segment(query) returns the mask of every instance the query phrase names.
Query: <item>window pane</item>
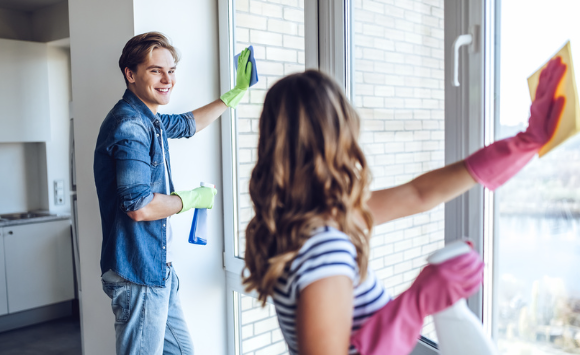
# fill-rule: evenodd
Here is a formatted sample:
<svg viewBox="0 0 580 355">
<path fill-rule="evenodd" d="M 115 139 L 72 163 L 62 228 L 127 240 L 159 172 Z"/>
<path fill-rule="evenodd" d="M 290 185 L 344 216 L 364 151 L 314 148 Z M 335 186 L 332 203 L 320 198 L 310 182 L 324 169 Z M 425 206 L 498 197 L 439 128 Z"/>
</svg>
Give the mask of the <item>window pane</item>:
<svg viewBox="0 0 580 355">
<path fill-rule="evenodd" d="M 368 0 L 354 1 L 353 20 L 354 43 L 353 64 L 353 90 L 354 102 L 362 120 L 361 142 L 373 174 L 373 189 L 387 188 L 404 183 L 425 172 L 444 166 L 444 55 L 443 0 L 426 0 L 416 1 L 396 0 L 388 3 Z M 425 264 L 426 256 L 444 245 L 444 209 L 442 205 L 431 211 L 385 224 L 376 228 L 371 243 L 371 266 L 393 296 L 407 288 Z M 433 340 L 435 336 L 432 322 L 428 319 L 422 334 Z"/>
<path fill-rule="evenodd" d="M 276 81 L 283 76 L 305 70 L 304 41 L 304 0 L 298 0 L 250 0 L 234 0 L 235 18 L 235 49 L 237 54 L 249 45 L 253 45 L 259 76 L 259 82 L 251 88 L 236 110 L 237 148 L 237 161 L 238 225 L 236 245 L 236 257 L 243 257 L 245 252 L 245 229 L 252 216 L 252 210 L 248 187 L 250 175 L 257 159 L 258 122 L 267 89 Z"/>
<path fill-rule="evenodd" d="M 495 192 L 496 214 L 497 273 L 494 309 L 496 316 L 495 326 L 500 353 L 508 355 L 580 354 L 580 188 L 580 137 L 575 137 L 541 159 L 536 158 L 508 183 Z M 536 0 L 512 0 L 501 2 L 501 43 L 499 49 L 501 101 L 497 140 L 526 129 L 530 103 L 527 79 L 534 72 L 570 38 L 574 57 L 579 59 L 580 29 L 577 24 L 577 14 L 580 9 L 580 3 L 575 0 L 555 0 L 548 3 Z"/>
<path fill-rule="evenodd" d="M 241 349 L 238 352 L 243 355 L 288 355 L 287 347 L 280 329 L 279 328 L 275 310 L 273 305 L 267 305 L 264 309 L 255 298 L 241 294 L 236 293 L 238 297 L 236 297 L 240 303 L 238 309 L 239 309 Z"/>
</svg>

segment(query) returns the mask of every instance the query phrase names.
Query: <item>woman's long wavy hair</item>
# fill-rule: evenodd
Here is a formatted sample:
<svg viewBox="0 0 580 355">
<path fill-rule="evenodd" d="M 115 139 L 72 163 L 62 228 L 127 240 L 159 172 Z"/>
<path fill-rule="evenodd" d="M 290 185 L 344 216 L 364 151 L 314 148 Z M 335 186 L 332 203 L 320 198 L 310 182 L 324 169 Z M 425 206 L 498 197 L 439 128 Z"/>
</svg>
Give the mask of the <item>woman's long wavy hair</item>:
<svg viewBox="0 0 580 355">
<path fill-rule="evenodd" d="M 252 172 L 249 189 L 255 213 L 246 230 L 245 268 L 243 282 L 247 291 L 256 290 L 260 301 L 265 304 L 267 297 L 272 295 L 275 283 L 295 257 L 314 229 L 327 225 L 334 226 L 349 236 L 357 251 L 357 262 L 363 279 L 367 270 L 372 217 L 367 205 L 371 175 L 362 151 L 357 142 L 360 126 L 359 116 L 348 102 L 340 87 L 328 76 L 317 71 L 311 70 L 305 72 L 288 76 L 277 82 L 267 93 L 259 124 L 258 160 Z"/>
</svg>

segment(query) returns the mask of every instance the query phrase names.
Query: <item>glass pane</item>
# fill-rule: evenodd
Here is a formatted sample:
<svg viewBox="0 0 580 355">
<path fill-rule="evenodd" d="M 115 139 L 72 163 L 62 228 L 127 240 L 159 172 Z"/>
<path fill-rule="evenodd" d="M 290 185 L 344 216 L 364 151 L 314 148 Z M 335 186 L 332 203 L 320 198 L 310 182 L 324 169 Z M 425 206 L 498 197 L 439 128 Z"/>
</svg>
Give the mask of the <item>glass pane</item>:
<svg viewBox="0 0 580 355">
<path fill-rule="evenodd" d="M 540 159 L 536 158 L 508 183 L 496 191 L 496 215 L 497 273 L 494 309 L 496 316 L 494 326 L 500 353 L 508 355 L 580 354 L 580 188 L 580 137 L 575 137 Z M 500 84 L 500 114 L 497 120 L 497 139 L 513 135 L 526 128 L 531 103 L 526 78 L 533 73 L 570 38 L 572 42 L 573 57 L 580 58 L 580 28 L 577 24 L 577 15 L 580 10 L 580 2 L 573 0 L 556 0 L 549 2 L 534 0 L 501 1 L 501 38 L 498 58 L 501 71 Z"/>
<path fill-rule="evenodd" d="M 444 165 L 444 37 L 443 0 L 397 1 L 385 2 L 359 0 L 354 2 L 353 17 L 353 41 L 354 51 L 351 55 L 353 63 L 353 100 L 362 120 L 361 142 L 373 174 L 373 189 L 387 188 L 404 183 L 421 174 Z M 431 211 L 385 224 L 376 228 L 371 243 L 371 266 L 393 296 L 406 289 L 415 278 L 425 263 L 425 256 L 444 245 L 444 209 L 442 205 Z M 423 335 L 435 341 L 434 325 L 428 320 L 423 330 Z"/>
<path fill-rule="evenodd" d="M 233 0 L 235 12 L 235 49 L 237 54 L 249 45 L 253 45 L 259 76 L 259 82 L 251 88 L 236 110 L 237 158 L 236 162 L 238 203 L 237 209 L 238 217 L 238 225 L 236 245 L 236 256 L 243 258 L 245 251 L 245 229 L 252 216 L 251 201 L 248 192 L 248 187 L 250 175 L 257 159 L 258 122 L 267 89 L 278 79 L 289 74 L 305 70 L 304 41 L 304 0 L 298 0 L 250 0 Z"/>
<path fill-rule="evenodd" d="M 274 306 L 268 304 L 265 308 L 262 308 L 257 299 L 239 293 L 235 293 L 237 297 L 233 297 L 239 302 L 239 308 L 240 329 L 238 329 L 241 335 L 239 354 L 244 355 L 288 355 L 288 350 L 282 334 L 279 328 Z"/>
</svg>

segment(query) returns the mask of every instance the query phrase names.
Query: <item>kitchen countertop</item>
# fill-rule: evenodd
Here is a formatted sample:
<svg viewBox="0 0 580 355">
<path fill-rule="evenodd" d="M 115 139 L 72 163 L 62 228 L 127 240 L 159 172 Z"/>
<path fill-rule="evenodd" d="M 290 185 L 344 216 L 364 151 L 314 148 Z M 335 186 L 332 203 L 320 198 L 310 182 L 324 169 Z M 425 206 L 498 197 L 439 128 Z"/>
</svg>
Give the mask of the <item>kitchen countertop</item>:
<svg viewBox="0 0 580 355">
<path fill-rule="evenodd" d="M 29 224 L 47 222 L 61 220 L 70 220 L 71 215 L 67 214 L 54 214 L 56 215 L 37 217 L 24 219 L 12 220 L 0 219 L 0 228 L 4 227 Z"/>
</svg>

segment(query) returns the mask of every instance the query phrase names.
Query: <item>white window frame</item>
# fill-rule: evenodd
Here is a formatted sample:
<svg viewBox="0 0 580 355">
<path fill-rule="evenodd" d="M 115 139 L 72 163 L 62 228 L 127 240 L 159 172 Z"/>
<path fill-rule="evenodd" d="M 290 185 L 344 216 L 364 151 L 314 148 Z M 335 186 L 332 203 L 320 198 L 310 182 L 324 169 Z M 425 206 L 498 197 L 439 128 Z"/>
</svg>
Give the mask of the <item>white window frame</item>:
<svg viewBox="0 0 580 355">
<path fill-rule="evenodd" d="M 484 145 L 489 145 L 494 141 L 497 134 L 495 120 L 499 115 L 499 104 L 500 82 L 499 78 L 500 70 L 497 55 L 499 46 L 500 22 L 500 0 L 486 0 L 483 6 L 483 12 L 485 27 L 483 46 L 484 52 L 483 64 L 484 72 L 483 84 L 484 90 L 484 116 L 483 120 L 484 132 Z M 497 319 L 497 310 L 493 303 L 498 295 L 494 286 L 498 276 L 498 270 L 495 266 L 497 259 L 497 244 L 494 239 L 498 232 L 496 222 L 498 214 L 497 205 L 493 192 L 484 188 L 484 197 L 482 205 L 483 223 L 483 240 L 484 260 L 486 264 L 486 271 L 484 275 L 484 287 L 481 293 L 482 307 L 482 313 L 481 317 L 485 330 L 493 339 L 497 339 L 497 333 L 493 326 Z"/>
<path fill-rule="evenodd" d="M 453 68 L 451 46 L 457 35 L 471 32 L 476 38 L 476 50 L 462 49 L 460 56 L 460 88 L 452 87 L 452 70 L 446 70 L 445 98 L 446 124 L 446 165 L 463 158 L 495 140 L 495 119 L 499 113 L 499 62 L 496 57 L 496 51 L 499 46 L 499 34 L 500 0 L 445 0 L 445 43 L 446 53 L 445 68 Z M 479 184 L 467 193 L 446 204 L 445 209 L 446 242 L 452 241 L 453 236 L 465 236 L 472 240 L 476 249 L 483 257 L 485 266 L 483 286 L 480 291 L 468 299 L 469 308 L 482 320 L 486 333 L 495 339 L 496 335 L 492 328 L 497 316 L 497 311 L 494 306 L 495 297 L 494 282 L 497 278 L 497 270 L 494 266 L 497 259 L 497 243 L 494 243 L 497 227 L 494 222 L 498 216 L 493 193 Z"/>
<path fill-rule="evenodd" d="M 240 275 L 244 264 L 242 260 L 235 257 L 236 253 L 235 238 L 237 238 L 238 219 L 237 210 L 237 173 L 234 164 L 237 160 L 236 153 L 236 133 L 235 126 L 232 121 L 235 117 L 233 109 L 227 109 L 221 116 L 222 162 L 224 221 L 224 267 L 226 271 Z M 220 76 L 220 92 L 228 92 L 234 85 L 233 59 L 234 45 L 233 37 L 234 23 L 234 8 L 231 0 L 219 0 L 218 4 L 219 30 Z"/>
<path fill-rule="evenodd" d="M 482 45 L 488 36 L 487 25 L 484 21 L 484 0 L 445 0 L 444 7 L 445 31 L 445 126 L 445 164 L 449 164 L 465 158 L 483 146 L 489 134 L 484 124 L 485 115 L 489 114 L 485 103 L 486 95 L 484 75 L 488 73 L 484 68 L 486 54 L 486 47 Z M 484 262 L 488 252 L 484 246 L 484 210 L 486 199 L 490 198 L 490 194 L 481 185 L 477 185 L 465 194 L 445 204 L 445 241 L 448 243 L 463 237 L 469 238 L 474 244 L 475 249 L 484 257 Z M 459 63 L 459 87 L 453 87 L 453 43 L 458 36 L 470 32 L 474 37 L 474 44 L 468 48 L 463 46 L 460 50 Z M 480 291 L 468 299 L 469 308 L 481 319 L 483 315 L 483 290 Z M 490 274 L 486 268 L 485 275 Z"/>
</svg>

